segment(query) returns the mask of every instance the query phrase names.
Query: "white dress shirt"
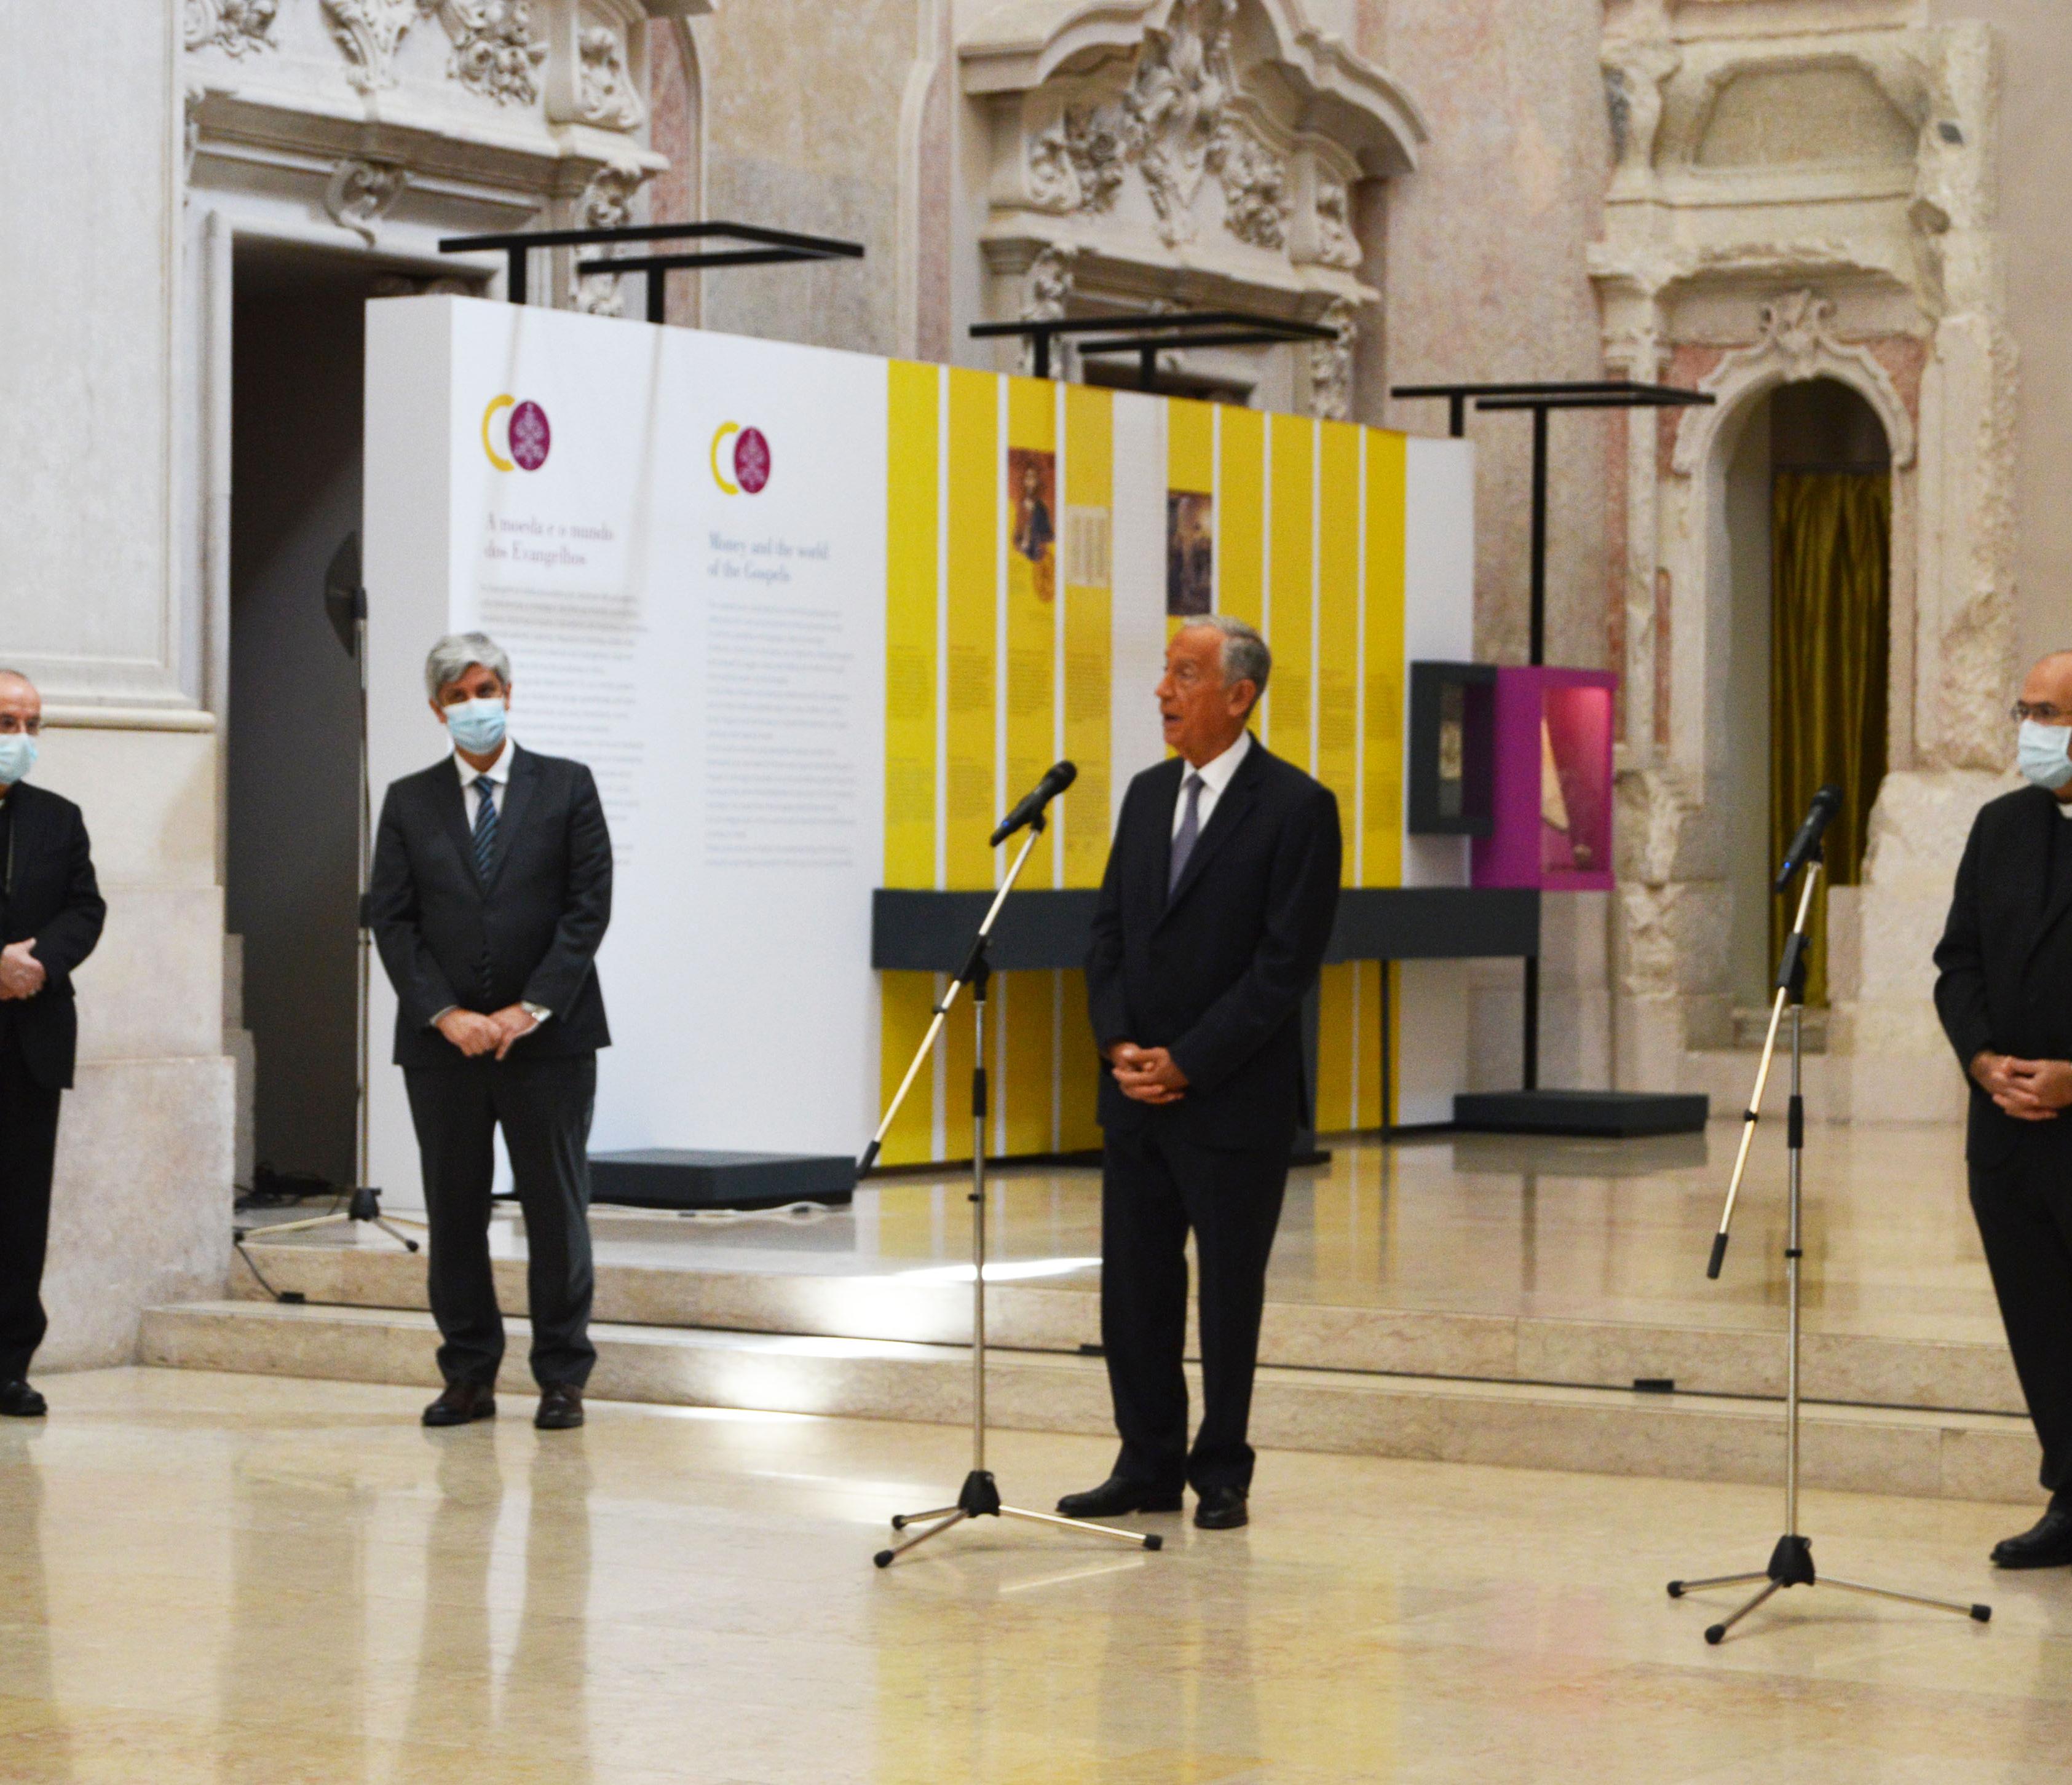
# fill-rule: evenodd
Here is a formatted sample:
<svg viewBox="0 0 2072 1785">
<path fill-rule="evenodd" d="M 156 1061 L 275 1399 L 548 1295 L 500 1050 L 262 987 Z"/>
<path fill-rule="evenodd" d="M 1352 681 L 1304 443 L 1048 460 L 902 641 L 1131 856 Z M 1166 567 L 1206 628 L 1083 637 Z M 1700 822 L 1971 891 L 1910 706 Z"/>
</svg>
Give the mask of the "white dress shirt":
<svg viewBox="0 0 2072 1785">
<path fill-rule="evenodd" d="M 483 797 L 478 784 L 484 779 L 494 783 L 497 810 L 500 820 L 504 811 L 513 752 L 508 736 L 500 745 L 497 757 L 487 770 L 476 770 L 456 749 L 454 757 L 462 785 L 471 831 L 479 820 Z"/>
<path fill-rule="evenodd" d="M 1226 790 L 1252 744 L 1248 730 L 1227 750 L 1197 769 L 1190 765 L 1184 769 L 1173 817 L 1171 834 L 1177 838 L 1186 808 L 1186 786 L 1188 774 L 1198 774 L 1203 784 L 1198 801 L 1199 830 L 1205 831 L 1221 794 Z"/>
</svg>

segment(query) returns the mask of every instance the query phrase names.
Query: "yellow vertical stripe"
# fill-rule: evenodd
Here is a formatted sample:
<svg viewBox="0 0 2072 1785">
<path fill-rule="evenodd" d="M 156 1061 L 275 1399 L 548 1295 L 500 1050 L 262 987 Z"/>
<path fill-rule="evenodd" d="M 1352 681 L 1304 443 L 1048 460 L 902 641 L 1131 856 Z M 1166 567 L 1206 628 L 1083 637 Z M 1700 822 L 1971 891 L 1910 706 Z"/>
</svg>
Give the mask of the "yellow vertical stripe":
<svg viewBox="0 0 2072 1785">
<path fill-rule="evenodd" d="M 1215 487 L 1214 419 L 1209 404 L 1192 400 L 1174 398 L 1166 400 L 1167 433 L 1168 489 L 1211 494 Z"/>
<path fill-rule="evenodd" d="M 1318 472 L 1320 503 L 1318 531 L 1318 634 L 1314 643 L 1317 757 L 1312 772 L 1336 794 L 1349 844 L 1355 822 L 1359 746 L 1359 429 L 1345 423 L 1322 423 Z M 1348 846 L 1344 853 L 1344 884 L 1352 884 L 1354 851 Z"/>
<path fill-rule="evenodd" d="M 1077 765 L 1079 778 L 1060 803 L 1064 842 L 1064 883 L 1071 888 L 1098 886 L 1105 865 L 1111 797 L 1112 666 L 1111 561 L 1106 585 L 1069 584 L 1064 587 L 1065 621 L 1063 711 L 1066 755 Z M 1099 527 L 1112 540 L 1113 530 L 1112 398 L 1109 391 L 1077 384 L 1066 388 L 1066 505 L 1100 514 Z"/>
<path fill-rule="evenodd" d="M 1219 580 L 1218 606 L 1222 612 L 1259 627 L 1262 617 L 1265 420 L 1262 412 L 1231 407 L 1222 417 L 1216 549 Z"/>
<path fill-rule="evenodd" d="M 894 360 L 888 367 L 888 445 L 885 884 L 899 888 L 931 888 L 935 872 L 936 638 L 939 499 L 939 370 L 935 367 Z M 932 975 L 889 972 L 880 977 L 880 1102 L 888 1102 L 926 1028 L 935 993 Z M 887 1163 L 924 1163 L 932 1153 L 933 1073 L 922 1072 L 886 1140 L 882 1155 Z"/>
<path fill-rule="evenodd" d="M 995 982 L 1000 997 L 1000 1007 L 990 1014 L 993 1021 L 1005 1024 L 1005 1057 L 1001 1094 L 1004 1118 L 1005 1153 L 1011 1155 L 1048 1152 L 1050 1148 L 1055 1010 L 1052 973 L 1046 971 L 1021 971 L 1001 975 Z"/>
<path fill-rule="evenodd" d="M 1083 970 L 1075 969 L 1063 974 L 1059 1150 L 1070 1151 L 1097 1148 L 1102 1143 L 1096 1110 L 1100 1066 L 1087 1012 L 1086 985 Z"/>
<path fill-rule="evenodd" d="M 1006 785 L 1010 802 L 1034 785 L 1054 760 L 1057 579 L 1059 520 L 1054 457 L 1051 459 L 1046 500 L 1053 539 L 1042 561 L 1034 560 L 1013 544 L 1021 491 L 1016 486 L 1013 451 L 1055 455 L 1055 385 L 1050 381 L 1016 378 L 1009 380 L 1008 453 L 1002 458 L 1001 525 L 1009 531 L 1006 617 Z M 1039 837 L 1024 870 L 1023 883 L 1033 888 L 1054 884 L 1057 837 L 1054 828 Z"/>
<path fill-rule="evenodd" d="M 1405 585 L 1404 536 L 1407 482 L 1406 438 L 1399 433 L 1370 430 L 1367 435 L 1364 763 L 1364 810 L 1358 816 L 1363 830 L 1363 883 L 1385 888 L 1401 884 L 1404 784 L 1403 734 L 1407 671 L 1404 640 Z"/>
<path fill-rule="evenodd" d="M 949 888 L 982 888 L 994 884 L 994 853 L 986 842 L 996 816 L 995 673 L 999 489 L 1005 462 L 998 438 L 998 380 L 993 375 L 957 368 L 949 373 L 949 450 L 944 478 L 948 511 L 948 664 L 945 860 Z"/>
<path fill-rule="evenodd" d="M 1314 424 L 1306 418 L 1276 415 L 1269 418 L 1271 572 L 1268 638 L 1274 656 L 1264 740 L 1275 753 L 1305 769 L 1311 768 L 1309 737 L 1314 645 L 1311 635 Z"/>
</svg>

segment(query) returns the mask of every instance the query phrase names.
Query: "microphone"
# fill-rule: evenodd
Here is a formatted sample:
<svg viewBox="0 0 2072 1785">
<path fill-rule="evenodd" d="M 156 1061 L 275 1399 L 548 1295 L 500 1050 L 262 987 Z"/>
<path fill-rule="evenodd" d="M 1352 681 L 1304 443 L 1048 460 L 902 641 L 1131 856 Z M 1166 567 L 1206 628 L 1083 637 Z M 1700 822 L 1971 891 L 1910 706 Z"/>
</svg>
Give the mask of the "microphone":
<svg viewBox="0 0 2072 1785">
<path fill-rule="evenodd" d="M 1043 810 L 1049 802 L 1071 786 L 1077 777 L 1076 765 L 1068 760 L 1056 762 L 1043 776 L 1034 789 L 1004 818 L 991 835 L 989 845 L 996 847 L 1013 834 L 1033 822 L 1040 824 Z"/>
<path fill-rule="evenodd" d="M 1823 785 L 1813 795 L 1807 816 L 1790 843 L 1774 882 L 1774 892 L 1782 893 L 1797 872 L 1817 852 L 1823 830 L 1840 810 L 1844 798 L 1842 789 L 1834 783 Z"/>
</svg>

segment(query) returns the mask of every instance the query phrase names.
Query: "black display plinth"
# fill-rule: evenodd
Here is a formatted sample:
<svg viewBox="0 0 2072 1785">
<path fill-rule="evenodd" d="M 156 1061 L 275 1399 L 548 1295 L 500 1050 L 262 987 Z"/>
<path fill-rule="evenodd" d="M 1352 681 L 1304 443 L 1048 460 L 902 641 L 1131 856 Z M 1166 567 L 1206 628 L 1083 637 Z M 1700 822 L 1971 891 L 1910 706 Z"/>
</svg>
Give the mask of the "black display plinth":
<svg viewBox="0 0 2072 1785">
<path fill-rule="evenodd" d="M 1519 1090 L 1457 1094 L 1454 1100 L 1454 1127 L 1464 1131 L 1623 1139 L 1703 1131 L 1709 1116 L 1709 1099 L 1702 1094 L 1552 1089 Z"/>
<path fill-rule="evenodd" d="M 704 1150 L 646 1149 L 591 1155 L 592 1202 L 664 1209 L 757 1209 L 804 1201 L 845 1205 L 851 1201 L 856 1182 L 856 1160 L 845 1155 L 807 1155 Z"/>
</svg>

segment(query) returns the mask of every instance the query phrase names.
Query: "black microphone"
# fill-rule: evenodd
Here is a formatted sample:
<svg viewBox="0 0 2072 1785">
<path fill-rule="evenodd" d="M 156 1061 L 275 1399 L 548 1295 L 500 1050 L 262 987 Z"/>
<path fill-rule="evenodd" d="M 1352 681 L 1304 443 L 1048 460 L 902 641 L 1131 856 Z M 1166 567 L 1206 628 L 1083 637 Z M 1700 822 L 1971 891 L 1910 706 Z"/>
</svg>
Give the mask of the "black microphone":
<svg viewBox="0 0 2072 1785">
<path fill-rule="evenodd" d="M 1012 835 L 1034 821 L 1038 821 L 1046 804 L 1071 786 L 1077 777 L 1076 765 L 1068 760 L 1057 762 L 1046 773 L 1038 784 L 1007 815 L 992 833 L 989 844 L 997 847 Z"/>
<path fill-rule="evenodd" d="M 1823 830 L 1840 810 L 1844 798 L 1842 789 L 1832 782 L 1821 786 L 1813 795 L 1806 818 L 1790 845 L 1774 883 L 1774 892 L 1784 892 L 1794 874 L 1816 853 Z"/>
</svg>

